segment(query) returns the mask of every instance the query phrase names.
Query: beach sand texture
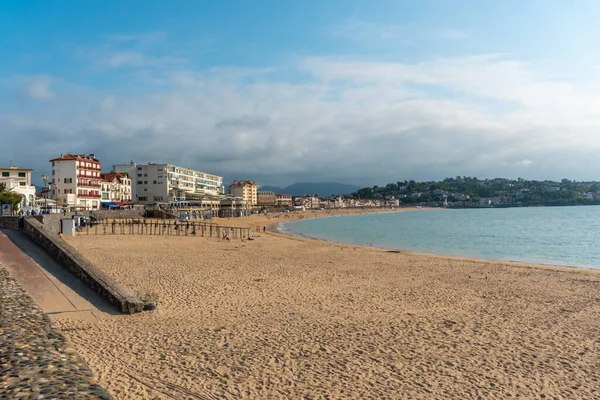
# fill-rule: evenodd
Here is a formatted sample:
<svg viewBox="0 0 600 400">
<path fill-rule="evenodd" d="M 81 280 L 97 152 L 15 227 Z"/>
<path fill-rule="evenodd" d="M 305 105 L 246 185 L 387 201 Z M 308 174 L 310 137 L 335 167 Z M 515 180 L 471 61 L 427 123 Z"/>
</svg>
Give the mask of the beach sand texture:
<svg viewBox="0 0 600 400">
<path fill-rule="evenodd" d="M 118 399 L 230 399 L 327 398 L 331 399 L 474 398 L 533 398 L 586 399 L 600 398 L 600 275 L 591 271 L 511 265 L 502 263 L 403 253 L 288 237 L 274 233 L 252 232 L 258 237 L 253 241 L 225 241 L 200 237 L 78 236 L 67 240 L 115 279 L 134 290 L 159 294 L 159 310 L 133 315 L 104 316 L 96 323 L 64 319 L 57 321 L 104 386 Z M 277 220 L 249 218 L 230 221 L 259 226 Z"/>
</svg>

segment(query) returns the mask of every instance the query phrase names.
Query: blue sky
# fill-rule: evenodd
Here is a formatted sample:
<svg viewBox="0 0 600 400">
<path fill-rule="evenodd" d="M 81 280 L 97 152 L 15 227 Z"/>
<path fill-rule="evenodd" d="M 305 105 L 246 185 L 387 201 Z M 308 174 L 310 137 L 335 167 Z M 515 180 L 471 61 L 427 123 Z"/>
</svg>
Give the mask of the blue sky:
<svg viewBox="0 0 600 400">
<path fill-rule="evenodd" d="M 599 78 L 600 57 L 595 50 L 600 31 L 596 25 L 600 3 L 592 1 L 495 1 L 483 2 L 461 1 L 218 1 L 91 1 L 4 1 L 0 3 L 0 121 L 4 144 L 0 150 L 0 163 L 34 168 L 39 175 L 49 172 L 49 159 L 66 152 L 96 153 L 107 171 L 112 164 L 133 160 L 175 163 L 222 175 L 227 179 L 256 179 L 259 183 L 284 185 L 299 181 L 334 180 L 362 185 L 383 184 L 401 179 L 439 179 L 457 175 L 541 179 L 598 179 Z"/>
</svg>

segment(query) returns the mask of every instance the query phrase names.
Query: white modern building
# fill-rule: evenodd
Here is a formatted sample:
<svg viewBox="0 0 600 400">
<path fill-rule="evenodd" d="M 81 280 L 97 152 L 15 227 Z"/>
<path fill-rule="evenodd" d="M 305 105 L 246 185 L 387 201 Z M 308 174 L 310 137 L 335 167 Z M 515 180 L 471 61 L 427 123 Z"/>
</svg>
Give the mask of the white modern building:
<svg viewBox="0 0 600 400">
<path fill-rule="evenodd" d="M 66 154 L 51 160 L 52 166 L 51 195 L 58 207 L 70 209 L 87 210 L 95 210 L 100 208 L 101 194 L 101 181 L 100 172 L 101 168 L 100 163 L 93 154 L 87 155 L 80 155 Z"/>
<path fill-rule="evenodd" d="M 148 204 L 202 200 L 208 197 L 222 197 L 224 193 L 223 177 L 170 164 L 161 164 L 151 163 L 143 165 L 138 165 L 133 161 L 129 164 L 112 166 L 115 172 L 124 172 L 131 176 L 133 201 Z"/>
<path fill-rule="evenodd" d="M 36 190 L 35 186 L 31 184 L 31 175 L 33 171 L 32 169 L 19 168 L 16 166 L 10 166 L 7 168 L 0 168 L 0 183 L 5 185 L 5 190 L 18 193 L 22 195 L 22 199 L 20 204 L 19 209 L 24 211 L 36 209 Z"/>
</svg>

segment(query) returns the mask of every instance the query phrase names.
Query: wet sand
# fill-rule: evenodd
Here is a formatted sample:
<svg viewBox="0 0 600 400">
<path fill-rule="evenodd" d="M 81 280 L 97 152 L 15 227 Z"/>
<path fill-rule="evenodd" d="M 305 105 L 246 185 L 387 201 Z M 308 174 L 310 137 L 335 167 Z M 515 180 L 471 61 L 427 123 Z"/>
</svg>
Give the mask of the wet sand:
<svg viewBox="0 0 600 400">
<path fill-rule="evenodd" d="M 116 280 L 141 293 L 153 292 L 159 296 L 159 310 L 130 316 L 104 316 L 94 324 L 68 319 L 58 320 L 81 356 L 89 363 L 101 382 L 117 399 L 357 398 L 538 398 L 587 399 L 600 398 L 600 275 L 595 271 L 504 263 L 397 252 L 317 241 L 253 230 L 256 240 L 232 241 L 197 237 L 77 236 L 67 240 Z M 287 219 L 284 214 L 214 221 L 224 225 L 264 226 Z M 317 216 L 305 211 L 305 217 Z"/>
</svg>

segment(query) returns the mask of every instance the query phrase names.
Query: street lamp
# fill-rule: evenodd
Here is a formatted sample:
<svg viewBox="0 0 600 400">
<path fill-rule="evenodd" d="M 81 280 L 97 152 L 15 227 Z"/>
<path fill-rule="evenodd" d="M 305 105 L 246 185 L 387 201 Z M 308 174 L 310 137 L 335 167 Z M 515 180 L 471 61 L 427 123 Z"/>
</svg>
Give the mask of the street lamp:
<svg viewBox="0 0 600 400">
<path fill-rule="evenodd" d="M 47 175 L 42 175 L 42 178 L 44 182 L 45 192 L 44 190 L 45 206 L 45 213 L 48 213 L 47 205 L 48 189 L 47 187 L 48 177 Z"/>
</svg>

